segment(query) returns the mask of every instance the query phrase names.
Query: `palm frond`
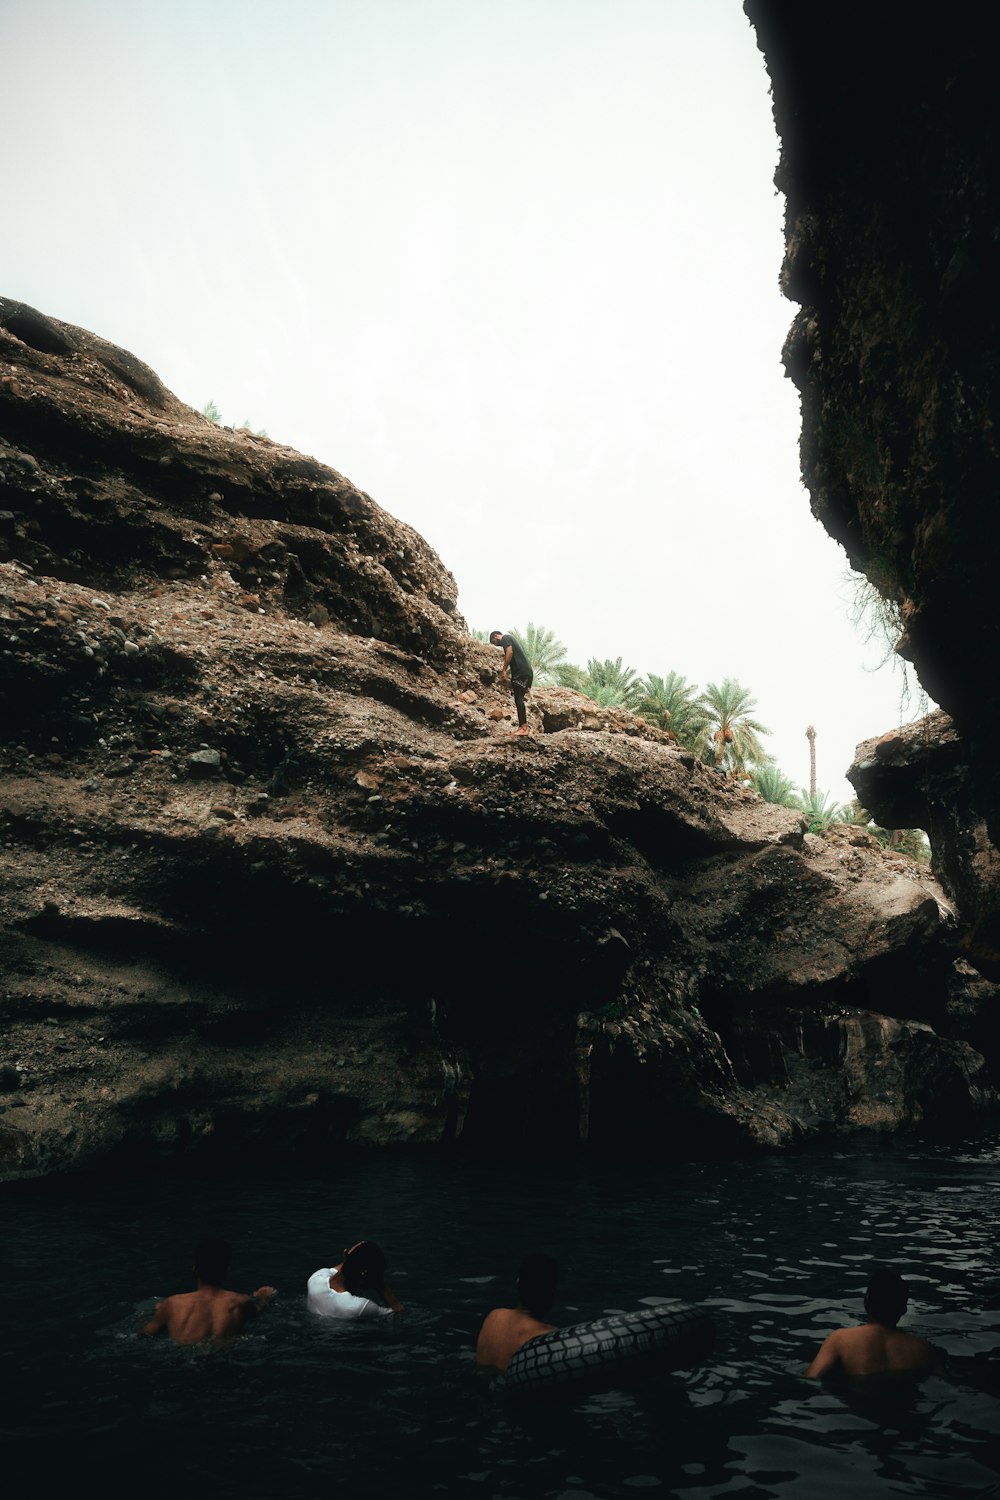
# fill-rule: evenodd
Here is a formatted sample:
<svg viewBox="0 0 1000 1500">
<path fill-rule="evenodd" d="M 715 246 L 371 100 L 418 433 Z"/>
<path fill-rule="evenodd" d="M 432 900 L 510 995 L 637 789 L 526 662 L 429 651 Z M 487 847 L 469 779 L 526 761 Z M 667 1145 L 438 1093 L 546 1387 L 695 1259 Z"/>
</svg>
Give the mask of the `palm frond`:
<svg viewBox="0 0 1000 1500">
<path fill-rule="evenodd" d="M 750 782 L 764 800 L 777 805 L 797 808 L 801 806 L 801 802 L 792 780 L 783 773 L 775 763 L 770 762 L 753 768 L 749 773 Z"/>
<path fill-rule="evenodd" d="M 721 684 L 709 683 L 698 700 L 706 715 L 706 722 L 698 739 L 698 746 L 704 757 L 719 768 L 733 772 L 747 769 L 751 765 L 764 765 L 769 758 L 758 736 L 770 734 L 769 729 L 751 716 L 757 704 L 749 690 L 741 686 L 735 678 L 725 678 Z"/>
<path fill-rule="evenodd" d="M 555 636 L 553 631 L 529 621 L 524 631 L 513 630 L 511 633 L 523 648 L 536 676 L 543 681 L 557 680 L 556 675 L 558 667 L 564 662 L 567 654 L 566 648 Z"/>
</svg>

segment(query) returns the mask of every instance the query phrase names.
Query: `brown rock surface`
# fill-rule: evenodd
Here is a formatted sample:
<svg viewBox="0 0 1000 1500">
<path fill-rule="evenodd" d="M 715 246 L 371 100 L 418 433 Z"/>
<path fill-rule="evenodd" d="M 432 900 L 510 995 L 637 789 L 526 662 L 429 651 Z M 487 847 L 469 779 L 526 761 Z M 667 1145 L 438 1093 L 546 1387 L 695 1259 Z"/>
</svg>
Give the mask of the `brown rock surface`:
<svg viewBox="0 0 1000 1500">
<path fill-rule="evenodd" d="M 933 877 L 855 832 L 803 836 L 797 817 L 728 782 L 634 718 L 553 688 L 532 695 L 530 738 L 512 738 L 512 704 L 499 693 L 497 653 L 467 636 L 451 576 L 422 540 L 334 472 L 258 436 L 217 428 L 176 401 L 133 357 L 12 303 L 0 303 L 1 514 L 0 613 L 0 872 L 4 881 L 0 1154 L 7 1177 L 162 1155 L 321 1148 L 333 1141 L 559 1145 L 580 1141 L 673 1153 L 786 1143 L 823 1130 L 962 1127 L 993 1100 L 980 1057 L 968 1041 L 939 1035 L 961 1011 L 953 913 Z"/>
</svg>

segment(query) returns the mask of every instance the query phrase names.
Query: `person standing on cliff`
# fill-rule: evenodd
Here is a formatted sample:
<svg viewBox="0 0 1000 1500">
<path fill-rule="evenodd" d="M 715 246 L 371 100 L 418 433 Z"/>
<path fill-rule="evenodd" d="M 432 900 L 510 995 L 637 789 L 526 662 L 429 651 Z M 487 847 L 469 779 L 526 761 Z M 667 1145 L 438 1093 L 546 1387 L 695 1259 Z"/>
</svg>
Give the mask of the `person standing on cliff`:
<svg viewBox="0 0 1000 1500">
<path fill-rule="evenodd" d="M 490 642 L 504 652 L 500 681 L 505 685 L 509 678 L 517 712 L 518 728 L 514 733 L 518 735 L 528 735 L 528 731 L 525 696 L 533 684 L 533 669 L 524 649 L 514 636 L 497 630 L 490 633 Z"/>
</svg>

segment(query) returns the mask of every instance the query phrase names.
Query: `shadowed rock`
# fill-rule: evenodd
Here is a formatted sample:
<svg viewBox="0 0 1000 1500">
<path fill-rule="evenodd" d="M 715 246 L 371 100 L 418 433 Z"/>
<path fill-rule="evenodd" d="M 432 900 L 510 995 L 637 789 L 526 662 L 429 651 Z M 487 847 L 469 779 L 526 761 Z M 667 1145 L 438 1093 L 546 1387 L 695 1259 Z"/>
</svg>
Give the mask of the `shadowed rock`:
<svg viewBox="0 0 1000 1500">
<path fill-rule="evenodd" d="M 814 513 L 845 549 L 852 565 L 894 606 L 902 626 L 897 652 L 915 664 L 921 682 L 948 716 L 933 715 L 925 728 L 860 747 L 853 777 L 863 803 L 888 827 L 922 826 L 931 834 L 935 869 L 958 904 L 963 951 L 992 981 L 1000 978 L 1000 892 L 996 873 L 1000 835 L 1000 757 L 995 753 L 1000 701 L 996 510 L 1000 460 L 996 439 L 1000 311 L 995 292 L 1000 261 L 1000 121 L 995 108 L 990 18 L 979 8 L 962 5 L 915 25 L 896 8 L 827 1 L 794 7 L 779 0 L 745 0 L 769 73 L 782 154 L 775 181 L 786 198 L 786 253 L 781 282 L 799 308 L 786 343 L 785 364 L 802 398 L 801 465 Z"/>
<path fill-rule="evenodd" d="M 994 1098 L 964 1015 L 953 910 L 931 874 L 850 828 L 822 840 L 803 833 L 798 816 L 725 779 L 646 724 L 557 688 L 532 694 L 530 738 L 512 739 L 513 705 L 498 689 L 498 652 L 471 639 L 458 613 L 454 580 L 425 542 L 334 471 L 261 437 L 216 427 L 175 400 L 121 379 L 92 336 L 56 324 L 68 347 L 53 348 L 16 317 L 0 330 L 0 496 L 8 516 L 0 568 L 0 869 L 4 882 L 0 1151 L 9 1177 L 167 1155 L 327 1151 L 332 1143 L 454 1142 L 506 1150 L 591 1144 L 671 1155 L 740 1149 L 859 1129 L 962 1129 L 974 1123 Z"/>
</svg>

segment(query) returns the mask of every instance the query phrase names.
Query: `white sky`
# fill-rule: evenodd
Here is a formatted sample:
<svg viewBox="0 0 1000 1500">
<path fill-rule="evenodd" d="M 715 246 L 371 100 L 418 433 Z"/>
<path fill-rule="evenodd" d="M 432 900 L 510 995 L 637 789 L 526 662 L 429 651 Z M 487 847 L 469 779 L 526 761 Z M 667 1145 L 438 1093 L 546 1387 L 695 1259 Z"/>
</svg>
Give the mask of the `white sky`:
<svg viewBox="0 0 1000 1500">
<path fill-rule="evenodd" d="M 0 134 L 6 223 L 0 241 L 0 292 L 111 339 L 147 361 L 182 399 L 199 408 L 212 397 L 229 423 L 244 420 L 333 466 L 424 535 L 455 574 L 468 623 L 487 630 L 540 622 L 557 633 L 574 661 L 619 656 L 642 672 L 676 670 L 701 685 L 733 675 L 754 692 L 779 765 L 800 784 L 808 779 L 807 723 L 817 727 L 818 783 L 842 800 L 852 794 L 843 776 L 858 741 L 899 724 L 901 680 L 848 623 L 843 554 L 812 517 L 798 471 L 798 399 L 779 362 L 793 307 L 778 294 L 783 205 L 771 183 L 777 156 L 765 68 L 738 0 L 0 0 Z"/>
</svg>

